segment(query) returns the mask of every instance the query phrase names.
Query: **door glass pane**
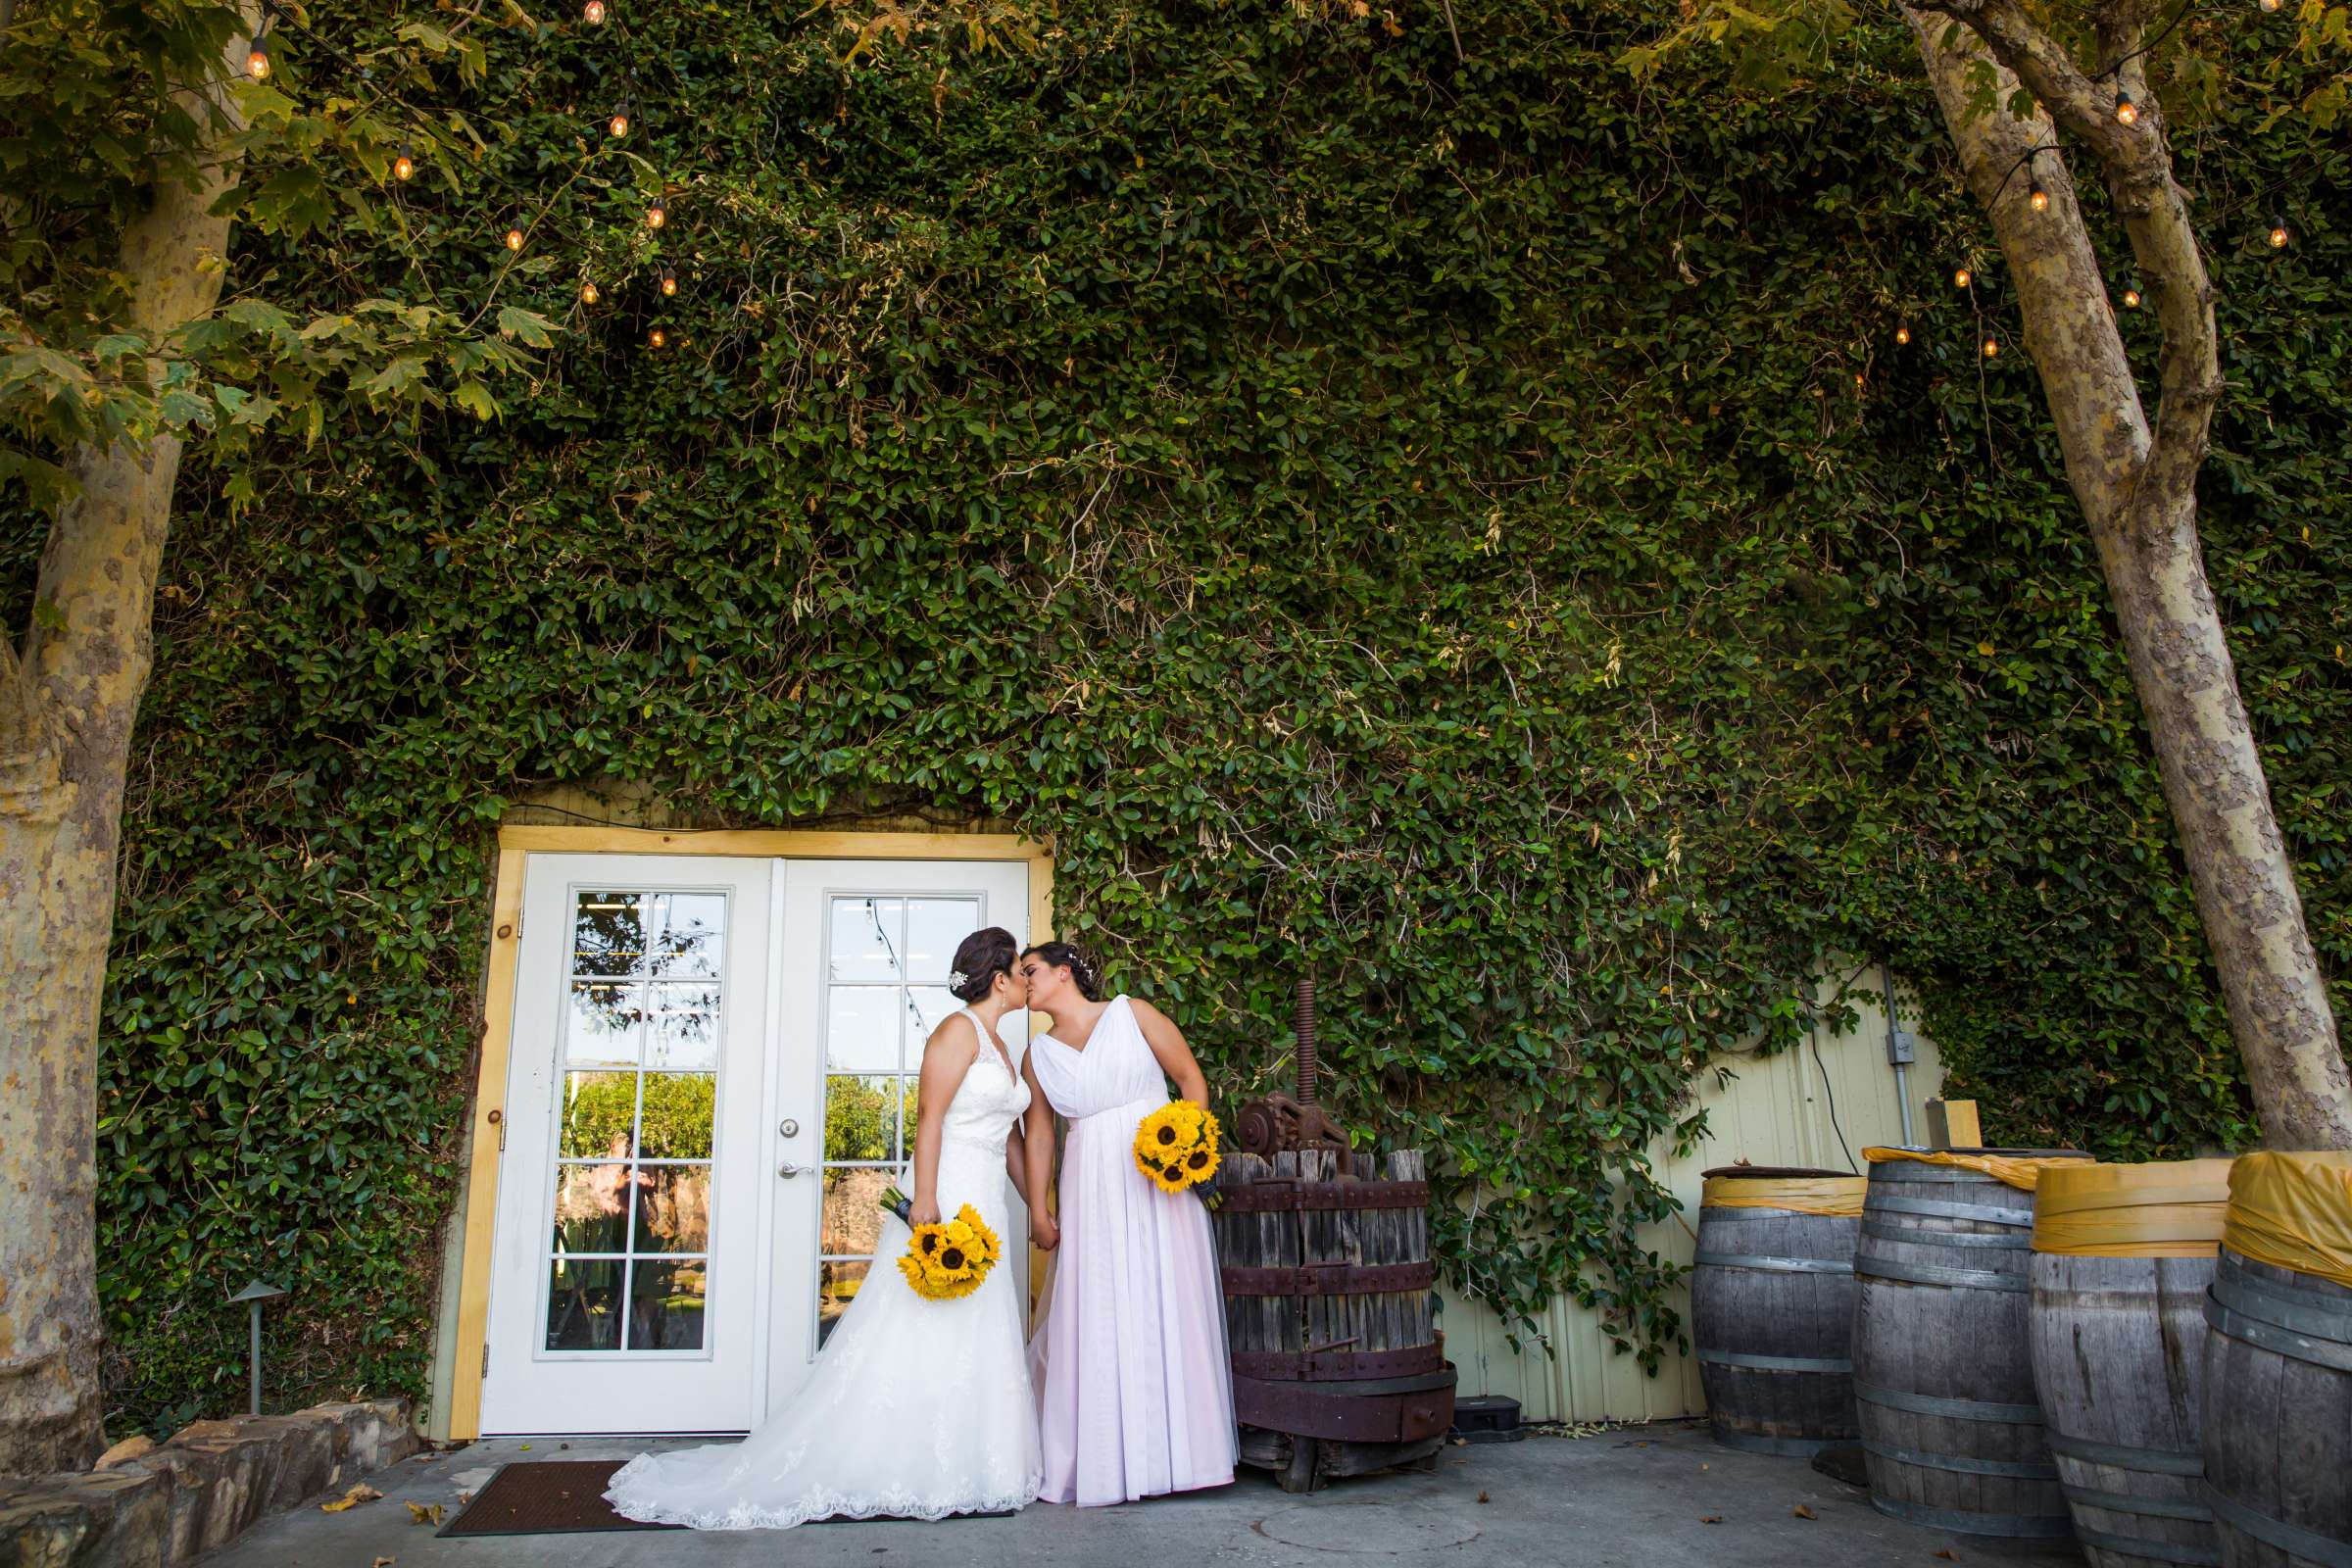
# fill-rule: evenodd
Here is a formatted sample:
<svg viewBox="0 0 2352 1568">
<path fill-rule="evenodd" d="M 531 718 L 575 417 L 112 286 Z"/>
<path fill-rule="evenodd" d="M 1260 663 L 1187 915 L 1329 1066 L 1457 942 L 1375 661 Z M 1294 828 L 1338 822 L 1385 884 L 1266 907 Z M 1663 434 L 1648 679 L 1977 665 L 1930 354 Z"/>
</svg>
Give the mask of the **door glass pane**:
<svg viewBox="0 0 2352 1568">
<path fill-rule="evenodd" d="M 637 1261 L 632 1268 L 627 1347 L 633 1350 L 698 1350 L 704 1346 L 707 1270 L 706 1260 L 698 1258 L 655 1262 Z"/>
<path fill-rule="evenodd" d="M 871 1265 L 870 1259 L 824 1259 L 819 1266 L 818 1339 L 820 1347 L 867 1278 Z"/>
<path fill-rule="evenodd" d="M 712 1153 L 712 1129 L 715 1104 L 715 1076 L 708 1073 L 648 1073 L 643 1075 L 644 1091 L 640 1132 L 640 1156 L 651 1160 L 709 1159 Z"/>
<path fill-rule="evenodd" d="M 902 1020 L 906 994 L 899 986 L 829 986 L 825 1019 L 828 1071 L 895 1071 L 901 1068 Z"/>
<path fill-rule="evenodd" d="M 655 901 L 661 917 L 660 934 L 650 956 L 649 972 L 655 977 L 676 979 L 716 979 L 719 973 L 725 926 L 725 897 L 719 894 L 674 893 L 662 895 Z"/>
<path fill-rule="evenodd" d="M 640 1168 L 641 1185 L 634 1247 L 639 1254 L 700 1252 L 708 1251 L 710 1166 L 699 1165 L 649 1165 Z"/>
<path fill-rule="evenodd" d="M 544 1339 L 547 1349 L 566 1351 L 698 1351 L 704 1348 L 717 1067 L 724 999 L 725 894 L 638 890 L 590 890 L 576 893 L 563 1054 Z"/>
<path fill-rule="evenodd" d="M 639 972 L 645 946 L 643 931 L 643 896 L 633 893 L 582 893 L 576 902 L 572 973 L 579 976 L 625 977 Z"/>
<path fill-rule="evenodd" d="M 936 1029 L 963 1005 L 945 988 L 912 987 L 907 990 L 908 1020 L 907 1070 L 919 1072 L 925 1044 Z"/>
<path fill-rule="evenodd" d="M 901 1158 L 900 1118 L 902 1080 L 894 1076 L 835 1076 L 827 1079 L 826 1162 L 866 1161 L 898 1162 Z"/>
<path fill-rule="evenodd" d="M 823 1253 L 869 1254 L 877 1250 L 882 1220 L 879 1197 L 897 1180 L 897 1172 L 891 1167 L 848 1167 L 825 1172 L 820 1249 Z"/>
<path fill-rule="evenodd" d="M 553 1252 L 617 1254 L 627 1252 L 632 1167 L 625 1163 L 566 1164 L 559 1168 L 556 1194 Z"/>
<path fill-rule="evenodd" d="M 715 982 L 659 983 L 644 988 L 647 1064 L 656 1068 L 716 1069 L 719 1044 L 719 987 Z"/>
<path fill-rule="evenodd" d="M 635 1064 L 641 1053 L 642 988 L 621 980 L 576 980 L 572 983 L 564 1048 L 565 1060 L 572 1065 L 609 1063 Z"/>
<path fill-rule="evenodd" d="M 559 1154 L 567 1159 L 625 1158 L 630 1154 L 638 1074 L 627 1072 L 594 1071 L 566 1073 L 559 1126 Z"/>
<path fill-rule="evenodd" d="M 614 1349 L 620 1317 L 619 1307 L 626 1265 L 622 1260 L 556 1258 L 551 1266 L 545 1348 L 556 1350 Z"/>
<path fill-rule="evenodd" d="M 970 898 L 914 898 L 907 901 L 906 979 L 918 985 L 945 986 L 952 968 L 954 956 L 962 940 L 980 928 L 980 902 Z"/>
<path fill-rule="evenodd" d="M 828 955 L 830 980 L 837 983 L 895 983 L 904 981 L 905 903 L 900 899 L 858 895 L 836 896 L 831 902 Z"/>
</svg>

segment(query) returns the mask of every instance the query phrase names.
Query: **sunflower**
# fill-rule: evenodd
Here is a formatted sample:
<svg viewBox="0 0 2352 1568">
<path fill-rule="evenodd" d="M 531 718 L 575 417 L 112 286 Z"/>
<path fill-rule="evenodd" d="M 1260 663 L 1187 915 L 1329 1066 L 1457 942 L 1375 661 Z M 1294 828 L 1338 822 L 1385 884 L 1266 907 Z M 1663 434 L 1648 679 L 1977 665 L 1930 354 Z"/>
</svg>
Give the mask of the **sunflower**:
<svg viewBox="0 0 2352 1568">
<path fill-rule="evenodd" d="M 1138 1169 L 1163 1191 L 1176 1194 L 1209 1179 L 1218 1170 L 1220 1129 L 1214 1115 L 1202 1106 L 1177 1100 L 1148 1114 L 1139 1125 L 1134 1146 Z"/>
</svg>

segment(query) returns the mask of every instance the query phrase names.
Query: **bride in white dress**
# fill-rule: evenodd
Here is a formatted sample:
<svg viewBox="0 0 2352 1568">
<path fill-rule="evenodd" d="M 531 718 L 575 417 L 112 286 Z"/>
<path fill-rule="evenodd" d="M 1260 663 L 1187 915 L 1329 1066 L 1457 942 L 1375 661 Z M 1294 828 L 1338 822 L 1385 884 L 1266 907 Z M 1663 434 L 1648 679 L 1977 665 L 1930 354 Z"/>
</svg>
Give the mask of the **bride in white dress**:
<svg viewBox="0 0 2352 1568">
<path fill-rule="evenodd" d="M 1006 1175 L 1027 1198 L 1020 1124 L 1031 1093 L 997 1034 L 997 1020 L 1025 1004 L 1025 982 L 1014 970 L 1018 944 L 999 927 L 966 937 L 956 957 L 956 995 L 968 1004 L 933 1031 L 923 1055 L 910 1219 L 922 1224 L 972 1204 L 1004 1243 L 1000 1260 L 970 1296 L 942 1302 L 919 1298 L 897 1274 L 910 1232 L 895 1215 L 884 1215 L 874 1265 L 791 1404 L 741 1443 L 638 1456 L 613 1474 L 605 1497 L 626 1518 L 711 1530 L 786 1528 L 821 1518 L 936 1518 L 1019 1509 L 1039 1496 L 1041 1462 L 1036 1403 L 1024 1357 L 1022 1311 L 1026 1250 L 1007 1226 Z M 1033 1209 L 1032 1236 L 1043 1249 L 1055 1245 L 1054 1220 Z"/>
</svg>

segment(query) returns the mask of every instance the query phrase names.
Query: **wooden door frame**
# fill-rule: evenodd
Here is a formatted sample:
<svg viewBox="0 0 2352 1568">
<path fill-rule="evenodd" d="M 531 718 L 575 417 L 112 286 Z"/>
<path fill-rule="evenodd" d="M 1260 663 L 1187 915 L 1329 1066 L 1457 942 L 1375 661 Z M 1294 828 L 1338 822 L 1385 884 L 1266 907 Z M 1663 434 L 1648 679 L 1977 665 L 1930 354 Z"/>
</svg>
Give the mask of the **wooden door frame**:
<svg viewBox="0 0 2352 1568">
<path fill-rule="evenodd" d="M 1052 937 L 1053 844 L 1004 833 L 776 830 L 709 830 L 646 829 L 593 825 L 508 825 L 499 829 L 483 1024 L 474 1088 L 446 1429 L 440 1436 L 463 1442 L 478 1437 L 501 1152 L 499 1136 L 511 1055 L 519 952 L 519 921 L 527 858 L 533 854 L 616 854 L 739 857 L 781 859 L 1024 861 L 1028 864 L 1029 941 L 1042 942 Z"/>
</svg>

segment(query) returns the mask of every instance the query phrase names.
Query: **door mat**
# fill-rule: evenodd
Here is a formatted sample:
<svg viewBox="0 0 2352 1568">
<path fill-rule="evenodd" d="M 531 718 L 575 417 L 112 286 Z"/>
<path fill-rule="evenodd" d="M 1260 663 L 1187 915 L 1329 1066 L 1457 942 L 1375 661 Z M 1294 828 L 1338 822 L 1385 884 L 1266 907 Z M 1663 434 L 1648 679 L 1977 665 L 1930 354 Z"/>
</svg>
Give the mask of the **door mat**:
<svg viewBox="0 0 2352 1568">
<path fill-rule="evenodd" d="M 676 1529 L 680 1526 L 637 1522 L 616 1514 L 602 1495 L 625 1458 L 566 1461 L 515 1462 L 504 1464 L 483 1489 L 437 1533 L 445 1537 L 552 1534 Z"/>
</svg>

